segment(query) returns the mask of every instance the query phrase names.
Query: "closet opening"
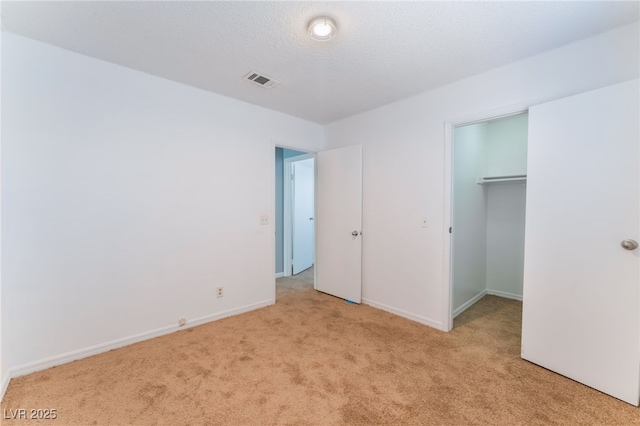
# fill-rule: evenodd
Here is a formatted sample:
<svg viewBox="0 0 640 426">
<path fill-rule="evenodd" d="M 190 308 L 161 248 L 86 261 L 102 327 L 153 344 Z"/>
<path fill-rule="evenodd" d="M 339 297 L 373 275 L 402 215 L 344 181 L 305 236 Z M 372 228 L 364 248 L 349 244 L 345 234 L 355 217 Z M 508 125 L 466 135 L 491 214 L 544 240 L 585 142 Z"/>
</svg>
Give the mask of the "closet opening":
<svg viewBox="0 0 640 426">
<path fill-rule="evenodd" d="M 523 285 L 527 152 L 528 112 L 515 115 L 454 126 L 452 132 L 451 177 L 451 301 L 452 328 L 502 309 L 510 311 L 515 321 L 521 321 L 521 304 L 523 296 Z"/>
</svg>

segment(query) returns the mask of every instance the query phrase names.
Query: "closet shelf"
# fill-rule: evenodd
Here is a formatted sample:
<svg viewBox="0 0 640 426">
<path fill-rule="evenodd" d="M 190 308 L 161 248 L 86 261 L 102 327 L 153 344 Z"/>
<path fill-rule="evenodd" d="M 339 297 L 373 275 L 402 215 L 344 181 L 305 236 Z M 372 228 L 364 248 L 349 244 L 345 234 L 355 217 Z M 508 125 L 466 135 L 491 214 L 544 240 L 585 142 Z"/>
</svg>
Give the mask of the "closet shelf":
<svg viewBox="0 0 640 426">
<path fill-rule="evenodd" d="M 477 180 L 477 184 L 482 185 L 497 183 L 524 183 L 527 179 L 527 175 L 511 175 L 507 176 L 491 176 L 479 177 Z"/>
</svg>

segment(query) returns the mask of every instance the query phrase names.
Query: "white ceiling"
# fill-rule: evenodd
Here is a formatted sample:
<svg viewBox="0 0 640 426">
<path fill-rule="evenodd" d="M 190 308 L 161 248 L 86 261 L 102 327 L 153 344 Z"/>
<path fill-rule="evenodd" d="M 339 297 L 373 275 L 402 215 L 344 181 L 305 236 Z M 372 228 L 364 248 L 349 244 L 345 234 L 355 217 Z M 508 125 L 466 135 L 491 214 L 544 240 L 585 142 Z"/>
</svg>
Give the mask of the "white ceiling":
<svg viewBox="0 0 640 426">
<path fill-rule="evenodd" d="M 639 2 L 315 2 L 93 2 L 2 2 L 2 26 L 4 30 L 107 61 L 324 124 L 593 35 L 640 19 Z M 316 15 L 329 15 L 338 23 L 338 34 L 329 42 L 315 42 L 306 35 L 307 22 Z M 280 81 L 280 85 L 269 91 L 241 79 L 248 71 L 257 71 Z"/>
</svg>

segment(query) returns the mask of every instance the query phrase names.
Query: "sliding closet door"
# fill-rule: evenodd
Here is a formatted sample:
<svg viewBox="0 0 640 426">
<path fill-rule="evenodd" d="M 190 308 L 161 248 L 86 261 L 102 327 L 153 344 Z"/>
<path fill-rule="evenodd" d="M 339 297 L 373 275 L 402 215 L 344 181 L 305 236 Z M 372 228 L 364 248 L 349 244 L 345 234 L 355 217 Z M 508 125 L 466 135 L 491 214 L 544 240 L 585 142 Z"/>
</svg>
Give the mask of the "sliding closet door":
<svg viewBox="0 0 640 426">
<path fill-rule="evenodd" d="M 640 241 L 640 181 L 639 82 L 634 80 L 530 108 L 525 251 L 522 357 L 528 360 L 632 404 L 638 405 L 640 385 L 640 249 L 634 249 L 633 240 Z"/>
</svg>

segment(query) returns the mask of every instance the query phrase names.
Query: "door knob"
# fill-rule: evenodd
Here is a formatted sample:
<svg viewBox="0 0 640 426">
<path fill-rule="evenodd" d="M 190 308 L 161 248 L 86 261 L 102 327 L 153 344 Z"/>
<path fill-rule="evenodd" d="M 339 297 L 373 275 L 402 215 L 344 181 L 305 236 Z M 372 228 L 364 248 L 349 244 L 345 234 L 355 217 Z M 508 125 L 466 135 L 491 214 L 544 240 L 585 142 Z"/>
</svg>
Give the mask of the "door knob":
<svg viewBox="0 0 640 426">
<path fill-rule="evenodd" d="M 629 250 L 635 250 L 637 247 L 638 249 L 638 242 L 632 239 L 626 239 L 621 242 L 621 245 L 624 249 Z"/>
<path fill-rule="evenodd" d="M 352 236 L 357 237 L 359 234 L 359 232 L 357 231 L 353 231 L 351 234 Z M 637 247 L 637 242 L 636 245 Z"/>
</svg>

